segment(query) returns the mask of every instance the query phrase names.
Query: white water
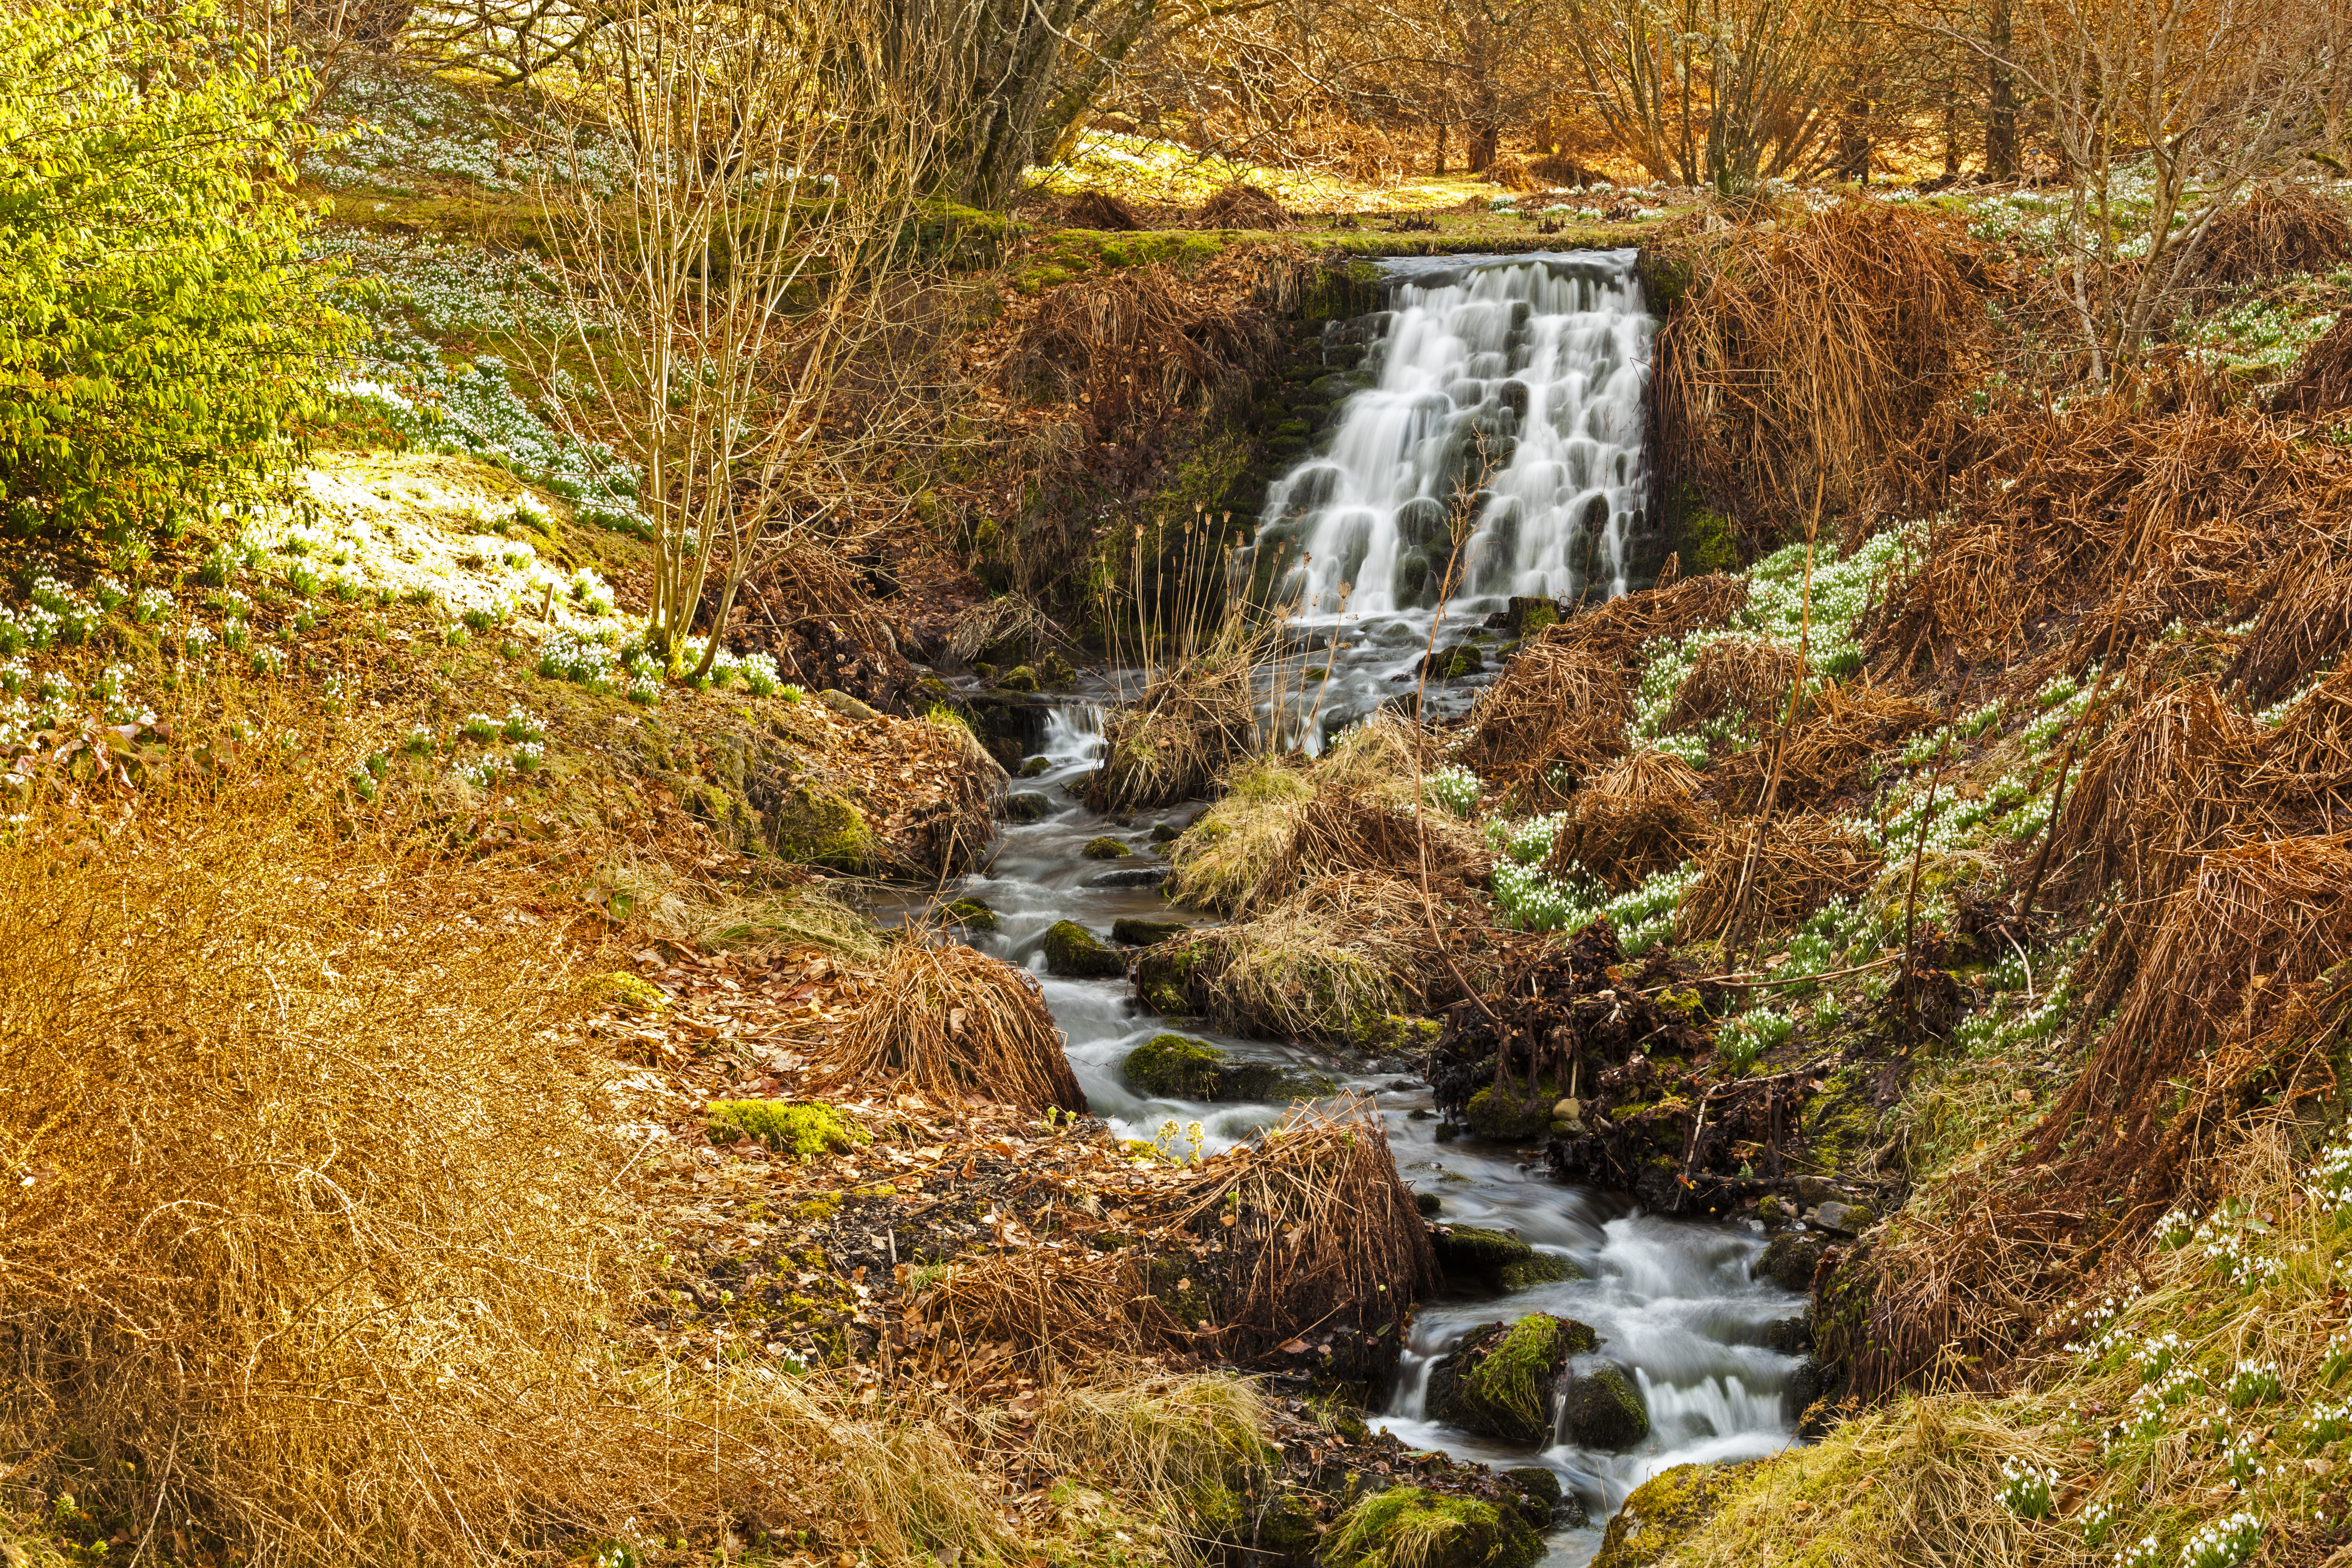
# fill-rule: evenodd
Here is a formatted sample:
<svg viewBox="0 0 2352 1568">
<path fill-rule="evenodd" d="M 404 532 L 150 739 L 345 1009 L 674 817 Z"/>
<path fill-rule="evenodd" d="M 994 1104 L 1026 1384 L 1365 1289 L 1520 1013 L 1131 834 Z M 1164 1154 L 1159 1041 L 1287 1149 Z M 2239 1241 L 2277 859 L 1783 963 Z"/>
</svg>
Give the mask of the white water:
<svg viewBox="0 0 2352 1568">
<path fill-rule="evenodd" d="M 1517 595 L 1565 597 L 1628 591 L 1631 538 L 1643 509 L 1643 396 L 1654 328 L 1633 270 L 1633 250 L 1497 258 L 1401 261 L 1384 327 L 1358 368 L 1377 381 L 1346 399 L 1327 454 L 1309 458 L 1269 489 L 1256 546 L 1287 552 L 1278 593 L 1305 616 L 1371 616 L 1437 606 L 1454 534 L 1467 527 L 1454 569 L 1454 609 L 1482 613 Z"/>
</svg>

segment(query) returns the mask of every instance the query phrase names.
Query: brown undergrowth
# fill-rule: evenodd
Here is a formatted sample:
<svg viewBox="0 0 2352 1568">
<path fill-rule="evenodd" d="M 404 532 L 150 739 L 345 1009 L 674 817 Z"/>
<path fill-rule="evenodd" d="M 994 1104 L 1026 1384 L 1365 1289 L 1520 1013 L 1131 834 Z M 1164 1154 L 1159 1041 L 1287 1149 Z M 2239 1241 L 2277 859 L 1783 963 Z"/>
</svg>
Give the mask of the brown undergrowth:
<svg viewBox="0 0 2352 1568">
<path fill-rule="evenodd" d="M 948 1097 L 967 1094 L 1004 1101 L 1040 1114 L 1053 1108 L 1081 1114 L 1087 1105 L 1037 984 L 1025 971 L 957 942 L 918 930 L 908 933 L 858 982 L 858 1012 L 824 1052 L 827 1068 L 836 1082 L 865 1087 L 894 1087 Z"/>
</svg>

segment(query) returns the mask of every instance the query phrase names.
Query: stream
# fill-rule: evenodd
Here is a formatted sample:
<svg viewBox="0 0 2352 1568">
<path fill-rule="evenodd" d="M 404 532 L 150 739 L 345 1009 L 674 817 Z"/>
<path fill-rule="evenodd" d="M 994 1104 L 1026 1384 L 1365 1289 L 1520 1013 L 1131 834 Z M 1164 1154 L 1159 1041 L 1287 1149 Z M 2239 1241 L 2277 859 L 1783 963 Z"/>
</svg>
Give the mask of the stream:
<svg viewBox="0 0 2352 1568">
<path fill-rule="evenodd" d="M 1261 715 L 1270 733 L 1296 737 L 1311 749 L 1384 701 L 1413 692 L 1423 648 L 1466 639 L 1510 595 L 1625 592 L 1643 491 L 1640 409 L 1654 324 L 1643 305 L 1631 251 L 1395 263 L 1388 310 L 1349 326 L 1364 348 L 1352 392 L 1322 445 L 1271 489 L 1255 548 L 1280 550 L 1297 592 L 1285 651 L 1260 672 Z M 1579 1266 L 1584 1278 L 1496 1296 L 1473 1287 L 1421 1304 L 1385 1409 L 1370 1417 L 1411 1447 L 1505 1468 L 1541 1463 L 1585 1504 L 1591 1524 L 1549 1536 L 1547 1564 L 1581 1568 L 1599 1547 L 1602 1526 L 1635 1486 L 1671 1465 L 1753 1458 L 1795 1442 L 1789 1386 L 1801 1360 L 1765 1348 L 1767 1325 L 1802 1313 L 1804 1300 L 1748 1276 L 1765 1238 L 1740 1225 L 1651 1216 L 1622 1195 L 1554 1182 L 1535 1152 L 1438 1138 L 1431 1094 L 1406 1061 L 1360 1062 L 1204 1030 L 1182 1026 L 1242 1058 L 1320 1069 L 1377 1105 L 1401 1172 L 1413 1189 L 1438 1194 L 1443 1220 L 1505 1229 Z M 1107 941 L 1117 918 L 1181 918 L 1135 868 L 1164 867 L 1150 830 L 1187 824 L 1200 803 L 1112 823 L 1070 793 L 1097 761 L 1103 708 L 1133 689 L 1100 673 L 1045 717 L 1042 772 L 1015 784 L 1050 803 L 1041 821 L 1004 826 L 987 869 L 961 879 L 948 895 L 984 900 L 1002 924 L 972 943 L 1035 973 L 1092 1110 L 1123 1137 L 1151 1139 L 1198 1121 L 1207 1151 L 1225 1149 L 1281 1120 L 1286 1105 L 1202 1103 L 1139 1096 L 1121 1077 L 1124 1057 L 1170 1024 L 1144 1008 L 1125 982 L 1047 976 L 1041 947 L 1048 926 L 1071 919 Z M 1601 1343 L 1578 1367 L 1612 1361 L 1631 1373 L 1650 1412 L 1651 1435 L 1630 1453 L 1598 1453 L 1559 1440 L 1530 1456 L 1429 1420 L 1423 1393 L 1433 1363 L 1476 1326 L 1550 1311 L 1592 1326 Z M 1435 592 L 1428 548 L 1467 453 L 1483 453 L 1483 479 L 1451 600 Z M 1482 680 L 1430 686 L 1429 717 L 1461 711 Z M 1129 858 L 1089 861 L 1080 847 L 1104 835 L 1129 844 Z"/>
</svg>

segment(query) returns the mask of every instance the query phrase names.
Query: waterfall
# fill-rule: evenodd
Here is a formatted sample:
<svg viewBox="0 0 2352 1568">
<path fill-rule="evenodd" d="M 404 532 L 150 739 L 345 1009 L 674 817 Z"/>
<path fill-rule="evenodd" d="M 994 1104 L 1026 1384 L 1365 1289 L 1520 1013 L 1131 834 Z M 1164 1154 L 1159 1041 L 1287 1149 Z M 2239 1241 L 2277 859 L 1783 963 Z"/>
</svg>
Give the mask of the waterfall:
<svg viewBox="0 0 2352 1568">
<path fill-rule="evenodd" d="M 1414 263 L 1398 260 L 1388 309 L 1364 323 L 1376 335 L 1357 369 L 1360 386 L 1341 405 L 1328 451 L 1307 458 L 1270 487 L 1256 545 L 1283 553 L 1273 582 L 1307 616 L 1349 612 L 1357 616 L 1436 606 L 1456 536 L 1454 605 L 1465 610 L 1493 610 L 1512 595 L 1567 597 L 1628 591 L 1632 542 L 1643 517 L 1643 395 L 1654 327 L 1633 269 L 1634 250 Z"/>
</svg>

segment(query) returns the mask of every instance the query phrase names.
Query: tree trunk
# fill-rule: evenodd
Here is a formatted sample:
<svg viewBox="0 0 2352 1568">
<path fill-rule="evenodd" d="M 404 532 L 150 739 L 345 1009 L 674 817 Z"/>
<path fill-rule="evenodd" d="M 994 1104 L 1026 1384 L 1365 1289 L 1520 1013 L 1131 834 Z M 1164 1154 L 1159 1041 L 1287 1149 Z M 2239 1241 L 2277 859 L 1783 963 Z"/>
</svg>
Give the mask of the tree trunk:
<svg viewBox="0 0 2352 1568">
<path fill-rule="evenodd" d="M 1993 0 L 1988 21 L 1988 63 L 1985 163 L 1987 177 L 1996 180 L 2012 180 L 2018 174 L 2017 118 L 2018 106 L 2014 73 L 2008 63 L 2013 45 L 2011 0 Z"/>
</svg>

